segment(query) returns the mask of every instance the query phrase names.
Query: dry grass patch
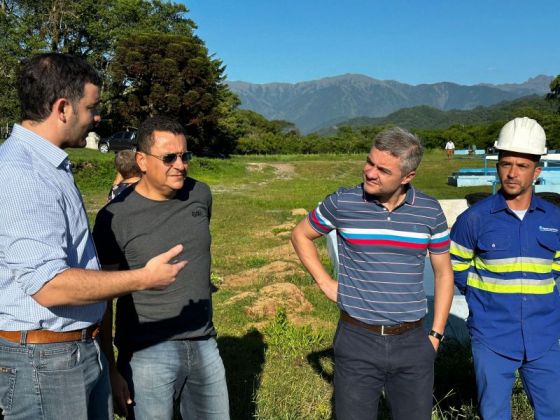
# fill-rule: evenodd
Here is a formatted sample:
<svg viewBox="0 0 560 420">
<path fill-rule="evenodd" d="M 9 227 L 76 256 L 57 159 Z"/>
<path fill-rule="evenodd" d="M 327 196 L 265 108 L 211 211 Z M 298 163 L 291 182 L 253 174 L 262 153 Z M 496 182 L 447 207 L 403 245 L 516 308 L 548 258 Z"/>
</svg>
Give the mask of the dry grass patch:
<svg viewBox="0 0 560 420">
<path fill-rule="evenodd" d="M 284 308 L 287 314 L 310 312 L 314 308 L 311 304 L 305 297 L 302 291 L 295 285 L 291 283 L 277 283 L 263 287 L 258 293 L 258 298 L 253 304 L 244 310 L 248 316 L 260 318 L 269 318 L 274 317 L 280 308 Z"/>
<path fill-rule="evenodd" d="M 261 172 L 268 168 L 272 168 L 276 177 L 282 179 L 288 179 L 292 178 L 295 174 L 295 168 L 293 164 L 287 163 L 248 163 L 246 167 L 248 172 Z"/>
<path fill-rule="evenodd" d="M 225 276 L 224 281 L 224 286 L 235 287 L 240 287 L 252 285 L 256 283 L 262 278 L 266 278 L 269 283 L 276 278 L 281 280 L 288 276 L 299 275 L 303 274 L 304 272 L 300 265 L 293 261 L 276 261 L 259 268 L 249 269 L 233 275 Z"/>
<path fill-rule="evenodd" d="M 305 216 L 309 213 L 308 212 L 306 209 L 302 208 L 296 208 L 291 210 L 291 215 L 294 216 Z"/>
<path fill-rule="evenodd" d="M 223 305 L 227 305 L 226 306 L 235 304 L 236 303 L 243 300 L 253 298 L 257 296 L 256 292 L 245 291 L 237 294 L 233 296 L 224 302 Z"/>
</svg>

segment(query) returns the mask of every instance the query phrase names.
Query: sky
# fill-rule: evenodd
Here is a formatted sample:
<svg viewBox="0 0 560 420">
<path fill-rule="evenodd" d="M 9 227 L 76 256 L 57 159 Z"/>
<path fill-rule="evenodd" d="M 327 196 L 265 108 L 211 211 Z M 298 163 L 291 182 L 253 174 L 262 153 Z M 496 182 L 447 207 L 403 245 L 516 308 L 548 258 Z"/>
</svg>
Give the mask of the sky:
<svg viewBox="0 0 560 420">
<path fill-rule="evenodd" d="M 227 79 L 258 83 L 283 82 L 296 83 L 349 73 L 360 74 L 383 80 L 395 80 L 413 85 L 446 81 L 469 85 L 480 83 L 520 83 L 540 74 L 555 76 L 560 73 L 560 3 L 556 0 L 416 0 L 175 0 L 186 5 L 189 10 L 188 16 L 199 26 L 195 32 L 205 43 L 210 53 L 225 63 Z"/>
</svg>

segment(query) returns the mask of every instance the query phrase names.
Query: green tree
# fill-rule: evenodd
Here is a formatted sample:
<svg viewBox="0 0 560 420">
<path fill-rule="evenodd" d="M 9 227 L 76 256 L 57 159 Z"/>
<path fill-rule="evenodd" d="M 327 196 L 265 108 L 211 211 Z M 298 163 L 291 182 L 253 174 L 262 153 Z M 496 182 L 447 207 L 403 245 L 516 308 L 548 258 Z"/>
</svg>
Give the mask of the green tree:
<svg viewBox="0 0 560 420">
<path fill-rule="evenodd" d="M 556 78 L 551 81 L 550 86 L 550 91 L 547 95 L 547 99 L 557 102 L 559 104 L 558 109 L 559 114 L 560 112 L 560 76 L 559 74 Z"/>
<path fill-rule="evenodd" d="M 5 128 L 6 124 L 14 123 L 19 117 L 19 113 L 17 96 L 15 88 L 15 72 L 21 55 L 19 51 L 19 46 L 17 41 L 16 24 L 16 19 L 10 11 L 11 4 L 3 0 L 0 11 L 0 41 L 0 128 Z"/>
<path fill-rule="evenodd" d="M 233 149 L 233 138 L 226 132 L 227 126 L 219 123 L 235 105 L 228 87 L 223 81 L 223 67 L 221 61 L 209 57 L 207 50 L 202 41 L 194 35 L 177 35 L 158 32 L 140 33 L 122 38 L 117 45 L 114 58 L 109 66 L 107 92 L 109 117 L 115 120 L 124 121 L 136 125 L 148 116 L 163 114 L 175 117 L 185 126 L 190 143 L 189 147 L 196 152 L 208 148 L 228 153 Z"/>
<path fill-rule="evenodd" d="M 184 5 L 156 0 L 151 1 L 145 0 L 4 0 L 0 12 L 9 17 L 11 26 L 3 29 L 12 28 L 8 36 L 18 44 L 22 55 L 25 56 L 40 51 L 63 52 L 86 57 L 100 70 L 104 70 L 107 63 L 113 57 L 116 44 L 123 37 L 139 31 L 155 31 L 189 35 L 196 26 L 193 21 L 184 16 L 189 11 Z"/>
<path fill-rule="evenodd" d="M 108 69 L 115 59 L 117 46 L 126 39 L 137 37 L 142 33 L 174 34 L 189 39 L 188 52 L 194 52 L 192 69 L 209 64 L 206 77 L 203 70 L 196 70 L 185 78 L 202 77 L 202 81 L 212 79 L 221 65 L 218 61 L 209 59 L 202 41 L 194 36 L 195 23 L 186 16 L 188 10 L 184 5 L 160 0 L 0 0 L 0 88 L 2 92 L 0 99 L 0 123 L 17 120 L 18 114 L 15 86 L 15 71 L 19 62 L 35 53 L 51 51 L 68 53 L 85 57 L 105 78 L 105 85 L 115 87 L 120 81 L 112 79 Z M 179 102 L 196 102 L 200 111 L 214 108 L 219 102 L 222 115 L 227 115 L 237 104 L 225 86 L 216 87 L 216 83 L 211 82 L 206 85 L 199 83 L 196 89 L 180 100 L 170 95 L 167 107 L 176 108 Z M 227 140 L 232 137 L 225 131 L 227 127 L 216 120 L 212 126 L 209 121 L 217 119 L 219 113 L 212 112 L 208 117 L 195 113 L 189 121 L 189 131 L 205 130 L 205 135 Z M 157 94 L 162 88 L 156 84 L 153 96 L 148 100 L 157 108 L 166 108 L 159 103 L 162 96 Z M 107 93 L 102 93 L 102 104 L 111 115 L 115 115 L 108 100 L 114 92 Z M 118 124 L 133 125 L 133 118 L 114 120 L 111 128 L 120 128 Z M 130 83 L 123 88 L 134 86 Z"/>
</svg>

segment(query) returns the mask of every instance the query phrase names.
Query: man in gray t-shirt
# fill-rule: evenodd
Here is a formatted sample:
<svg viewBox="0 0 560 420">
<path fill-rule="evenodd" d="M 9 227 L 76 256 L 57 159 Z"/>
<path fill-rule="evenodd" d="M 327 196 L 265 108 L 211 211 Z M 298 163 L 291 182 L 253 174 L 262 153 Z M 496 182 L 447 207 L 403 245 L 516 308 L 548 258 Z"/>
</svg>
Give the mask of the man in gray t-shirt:
<svg viewBox="0 0 560 420">
<path fill-rule="evenodd" d="M 94 237 L 102 266 L 127 270 L 143 266 L 151 257 L 168 248 L 168 244 L 183 243 L 184 251 L 178 258 L 189 262 L 174 284 L 163 290 L 148 290 L 121 296 L 117 302 L 115 342 L 119 350 L 118 363 L 109 355 L 115 407 L 117 412 L 133 411 L 136 419 L 173 418 L 173 405 L 178 400 L 183 418 L 229 419 L 228 398 L 224 367 L 217 348 L 212 318 L 210 271 L 211 260 L 210 247 L 211 241 L 209 223 L 211 215 L 212 197 L 208 186 L 187 176 L 188 163 L 191 157 L 181 125 L 164 117 L 153 117 L 143 123 L 138 132 L 138 152 L 136 157 L 143 174 L 135 188 L 128 188 L 98 213 L 94 230 Z M 106 334 L 104 342 L 107 352 L 111 352 L 110 334 Z M 106 330 L 110 329 L 111 313 L 106 316 Z"/>
</svg>

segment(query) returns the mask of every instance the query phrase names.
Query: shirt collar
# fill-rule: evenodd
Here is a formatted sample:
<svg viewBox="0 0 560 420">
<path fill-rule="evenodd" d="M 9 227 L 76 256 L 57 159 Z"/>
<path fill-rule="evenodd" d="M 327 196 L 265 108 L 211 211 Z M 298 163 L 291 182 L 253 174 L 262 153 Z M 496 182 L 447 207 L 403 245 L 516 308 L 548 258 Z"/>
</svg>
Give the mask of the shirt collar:
<svg viewBox="0 0 560 420">
<path fill-rule="evenodd" d="M 413 188 L 411 184 L 406 184 L 405 188 L 406 192 L 405 202 L 410 205 L 414 205 L 416 196 L 416 192 L 415 188 Z"/>
<path fill-rule="evenodd" d="M 33 152 L 39 156 L 45 161 L 50 163 L 55 167 L 62 167 L 67 170 L 69 170 L 68 154 L 62 149 L 56 146 L 44 138 L 30 130 L 18 124 L 14 124 L 11 135 L 18 141 L 20 141 L 33 150 Z"/>
<path fill-rule="evenodd" d="M 406 193 L 405 198 L 402 204 L 406 203 L 410 205 L 414 205 L 416 196 L 416 192 L 415 188 L 413 188 L 411 184 L 407 184 L 404 186 Z M 364 188 L 362 182 L 362 188 L 363 200 L 366 201 L 372 201 L 379 205 L 381 205 L 376 197 L 377 196 L 370 195 L 366 192 Z"/>
<path fill-rule="evenodd" d="M 502 188 L 493 196 L 493 202 L 491 208 L 491 213 L 494 213 L 505 210 L 509 208 L 504 197 Z M 538 208 L 538 209 L 544 211 L 545 209 L 537 199 L 533 190 L 530 205 L 528 209 L 529 211 L 533 211 Z"/>
</svg>

